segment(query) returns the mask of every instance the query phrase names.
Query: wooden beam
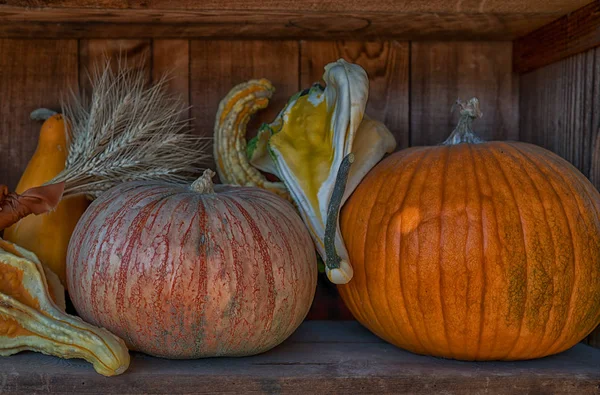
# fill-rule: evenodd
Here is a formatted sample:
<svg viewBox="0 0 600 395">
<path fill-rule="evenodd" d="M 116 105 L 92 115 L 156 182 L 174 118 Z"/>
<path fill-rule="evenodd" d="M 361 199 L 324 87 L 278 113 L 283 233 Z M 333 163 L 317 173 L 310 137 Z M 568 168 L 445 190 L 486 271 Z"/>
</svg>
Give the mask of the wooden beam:
<svg viewBox="0 0 600 395">
<path fill-rule="evenodd" d="M 524 73 L 550 64 L 571 56 L 588 50 L 600 45 L 600 1 L 596 0 L 588 5 L 532 32 L 527 35 L 516 40 L 514 44 L 514 72 Z"/>
<path fill-rule="evenodd" d="M 373 0 L 366 2 L 362 0 L 230 0 L 200 0 L 91 0 L 5 0 L 0 3 L 16 7 L 39 8 L 47 7 L 60 8 L 141 9 L 201 11 L 227 10 L 261 12 L 266 10 L 279 11 L 324 12 L 378 12 L 401 13 L 417 13 L 421 12 L 442 13 L 533 13 L 558 14 L 562 15 L 586 5 L 590 0 L 457 0 L 396 1 L 382 0 Z"/>
<path fill-rule="evenodd" d="M 160 8 L 61 8 L 52 3 L 52 8 L 30 8 L 6 5 L 0 5 L 0 37 L 55 38 L 152 38 L 173 39 L 190 38 L 299 39 L 377 39 L 386 38 L 403 40 L 448 39 L 463 40 L 510 40 L 528 33 L 562 16 L 568 9 L 564 7 L 548 10 L 541 6 L 539 10 L 521 7 L 512 12 L 498 5 L 490 11 L 481 11 L 466 7 L 412 8 L 405 11 L 394 2 L 375 1 L 375 6 L 365 3 L 364 9 L 358 9 L 354 1 L 345 9 L 341 0 L 328 0 L 322 9 L 289 5 L 287 9 L 281 5 L 286 1 L 280 0 L 278 8 L 272 9 L 267 6 L 236 9 L 224 5 L 219 8 L 198 5 L 188 9 Z M 110 6 L 114 1 L 107 0 Z"/>
</svg>

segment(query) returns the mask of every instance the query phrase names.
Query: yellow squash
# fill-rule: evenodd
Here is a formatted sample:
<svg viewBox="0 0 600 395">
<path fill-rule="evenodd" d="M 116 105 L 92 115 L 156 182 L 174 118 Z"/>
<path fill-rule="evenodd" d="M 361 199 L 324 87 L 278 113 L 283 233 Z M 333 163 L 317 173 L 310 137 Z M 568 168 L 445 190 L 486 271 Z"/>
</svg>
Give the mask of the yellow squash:
<svg viewBox="0 0 600 395">
<path fill-rule="evenodd" d="M 4 231 L 4 238 L 36 254 L 40 260 L 58 275 L 63 285 L 66 285 L 65 267 L 68 244 L 72 233 L 79 219 L 88 206 L 89 202 L 85 196 L 74 196 L 65 199 L 59 204 L 55 211 L 45 214 L 26 217 Z M 50 180 L 63 170 L 68 153 L 67 132 L 67 124 L 61 114 L 52 114 L 43 124 L 40 133 L 37 149 L 28 164 L 16 188 L 18 194 L 30 188 L 39 186 Z"/>
<path fill-rule="evenodd" d="M 86 323 L 79 318 L 65 313 L 60 296 L 55 300 L 55 295 L 64 295 L 64 288 L 48 273 L 34 254 L 16 245 L 0 239 L 0 356 L 8 356 L 28 350 L 65 358 L 81 358 L 90 362 L 98 373 L 108 377 L 123 373 L 129 366 L 130 356 L 123 340 L 104 329 Z"/>
</svg>

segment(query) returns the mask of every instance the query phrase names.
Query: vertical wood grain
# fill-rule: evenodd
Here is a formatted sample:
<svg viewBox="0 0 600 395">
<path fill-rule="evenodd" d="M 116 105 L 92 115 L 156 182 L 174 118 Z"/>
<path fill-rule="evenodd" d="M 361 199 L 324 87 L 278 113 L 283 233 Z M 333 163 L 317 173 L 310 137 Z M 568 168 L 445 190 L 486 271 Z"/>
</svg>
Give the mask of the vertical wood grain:
<svg viewBox="0 0 600 395">
<path fill-rule="evenodd" d="M 33 153 L 37 144 L 41 124 L 30 120 L 29 115 L 32 110 L 41 107 L 45 107 L 58 111 L 60 110 L 60 95 L 71 89 L 77 89 L 78 64 L 76 40 L 32 40 L 0 39 L 0 184 L 6 184 L 13 190 Z"/>
<path fill-rule="evenodd" d="M 148 82 L 151 82 L 152 70 L 152 49 L 151 40 L 143 39 L 118 40 L 96 39 L 86 39 L 79 42 L 80 75 L 79 74 L 80 89 L 86 93 L 90 93 L 90 82 L 89 75 L 94 71 L 96 67 L 103 68 L 106 60 L 110 60 L 111 66 L 115 69 L 119 61 L 124 61 L 128 67 L 136 69 L 142 69 L 146 76 Z"/>
<path fill-rule="evenodd" d="M 594 51 L 590 51 L 587 61 L 594 64 L 591 68 L 592 74 L 587 77 L 592 86 L 592 99 L 590 134 L 591 145 L 589 167 L 589 179 L 600 192 L 600 48 L 596 48 Z M 585 339 L 586 343 L 596 348 L 600 348 L 600 325 Z"/>
<path fill-rule="evenodd" d="M 598 110 L 594 110 L 594 103 L 599 104 L 598 90 L 595 63 L 596 51 L 592 50 L 557 62 L 521 76 L 521 101 L 520 136 L 521 140 L 542 146 L 558 154 L 572 163 L 589 178 L 591 174 L 593 153 L 597 140 L 598 128 L 593 126 L 594 117 L 598 123 Z"/>
<path fill-rule="evenodd" d="M 487 140 L 516 140 L 518 136 L 518 110 L 517 81 L 512 72 L 512 44 L 508 42 L 412 42 L 411 47 L 411 145 L 434 145 L 443 142 L 455 127 L 457 122 L 457 114 L 450 111 L 457 98 L 465 101 L 472 97 L 476 97 L 480 100 L 483 117 L 473 124 L 478 135 Z"/>
<path fill-rule="evenodd" d="M 590 179 L 597 189 L 600 191 L 600 47 L 595 49 L 593 75 L 594 81 L 593 83 L 594 89 L 592 97 L 593 99 L 592 130 L 592 147 L 590 169 Z M 597 345 L 600 346 L 600 332 L 599 330 Z"/>
<path fill-rule="evenodd" d="M 349 62 L 358 64 L 366 70 L 370 82 L 369 97 L 366 112 L 371 117 L 384 123 L 394 135 L 398 144 L 398 149 L 407 148 L 409 140 L 409 43 L 394 41 L 301 41 L 301 74 L 300 83 L 302 88 L 308 88 L 312 83 L 320 81 L 324 71 L 324 66 L 341 58 Z"/>
<path fill-rule="evenodd" d="M 253 120 L 248 127 L 248 136 L 252 136 L 261 122 L 271 122 L 283 107 L 289 98 L 299 90 L 298 83 L 298 41 L 222 41 L 192 40 L 190 51 L 191 60 L 190 69 L 190 98 L 196 133 L 205 136 L 212 136 L 216 113 L 220 100 L 237 84 L 256 78 L 267 78 L 273 83 L 276 91 L 268 108 L 255 115 Z"/>
<path fill-rule="evenodd" d="M 153 40 L 152 45 L 152 81 L 156 82 L 163 76 L 167 75 L 169 79 L 167 85 L 167 91 L 171 94 L 180 98 L 188 107 L 190 104 L 190 59 L 189 55 L 190 47 L 189 40 Z M 191 116 L 191 108 L 186 116 Z"/>
</svg>

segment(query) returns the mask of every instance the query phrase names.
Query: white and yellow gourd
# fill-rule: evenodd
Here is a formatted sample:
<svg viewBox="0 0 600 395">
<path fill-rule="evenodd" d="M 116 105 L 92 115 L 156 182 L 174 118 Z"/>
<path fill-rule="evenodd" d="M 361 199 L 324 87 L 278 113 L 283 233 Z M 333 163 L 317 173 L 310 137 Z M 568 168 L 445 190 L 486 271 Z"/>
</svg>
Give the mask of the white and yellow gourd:
<svg viewBox="0 0 600 395">
<path fill-rule="evenodd" d="M 352 278 L 353 272 L 344 243 L 339 231 L 338 217 L 339 209 L 371 168 L 396 147 L 396 141 L 388 129 L 381 123 L 365 115 L 369 84 L 366 72 L 359 66 L 341 59 L 326 66 L 324 75 L 325 87 L 315 84 L 310 88 L 294 95 L 272 123 L 263 125 L 255 138 L 246 143 L 246 126 L 252 114 L 266 107 L 274 91 L 272 84 L 266 79 L 254 80 L 235 86 L 220 104 L 215 125 L 214 152 L 219 176 L 223 182 L 240 185 L 256 186 L 268 189 L 295 202 L 319 252 L 325 262 L 327 277 L 336 284 L 345 284 Z M 269 182 L 262 171 L 276 175 L 282 182 Z"/>
</svg>

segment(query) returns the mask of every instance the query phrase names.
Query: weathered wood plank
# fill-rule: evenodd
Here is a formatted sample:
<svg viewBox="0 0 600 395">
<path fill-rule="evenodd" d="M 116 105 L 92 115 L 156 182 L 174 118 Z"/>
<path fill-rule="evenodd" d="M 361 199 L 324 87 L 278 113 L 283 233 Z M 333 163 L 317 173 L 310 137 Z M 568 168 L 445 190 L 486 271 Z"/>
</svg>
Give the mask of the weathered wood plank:
<svg viewBox="0 0 600 395">
<path fill-rule="evenodd" d="M 104 393 L 343 393 L 360 394 L 364 393 L 425 394 L 440 392 L 455 394 L 467 394 L 487 392 L 496 394 L 553 393 L 596 394 L 600 383 L 600 351 L 581 344 L 559 355 L 533 361 L 476 363 L 445 360 L 412 354 L 381 341 L 354 322 L 331 322 L 313 321 L 304 323 L 290 339 L 280 346 L 264 354 L 246 358 L 219 358 L 183 361 L 160 359 L 133 353 L 130 369 L 121 376 L 105 378 L 95 373 L 89 364 L 79 360 L 63 360 L 39 354 L 25 353 L 0 359 L 0 380 L 4 392 L 35 393 L 39 392 Z"/>
<path fill-rule="evenodd" d="M 4 0 L 2 4 L 18 7 L 91 8 L 182 10 L 198 10 L 203 11 L 216 10 L 255 11 L 272 10 L 283 11 L 294 10 L 316 12 L 339 11 L 363 11 L 409 13 L 421 12 L 452 13 L 460 12 L 469 13 L 531 13 L 564 14 L 576 9 L 590 2 L 590 0 L 573 0 L 566 2 L 562 0 L 530 0 L 526 1 L 518 0 L 450 0 L 402 1 L 375 0 L 368 2 L 357 0 L 305 0 L 300 2 L 292 0 L 232 0 L 225 2 L 218 0 L 205 0 L 201 2 L 194 0 L 96 0 L 92 1 L 74 0 Z"/>
<path fill-rule="evenodd" d="M 527 72 L 550 64 L 575 54 L 581 53 L 600 45 L 600 1 L 593 1 L 588 5 L 562 17 L 557 20 L 538 29 L 527 35 L 516 40 L 514 47 L 514 71 L 521 73 Z"/>
<path fill-rule="evenodd" d="M 590 174 L 590 179 L 599 191 L 600 189 L 600 48 L 596 48 L 595 52 L 594 67 L 592 73 L 594 77 L 593 85 L 594 89 L 592 96 L 593 100 L 592 129 L 592 152 Z M 600 331 L 597 331 L 597 337 L 598 339 L 595 344 L 600 347 Z"/>
<path fill-rule="evenodd" d="M 520 139 L 546 148 L 558 154 L 572 163 L 589 178 L 591 174 L 593 150 L 597 136 L 597 126 L 593 128 L 593 120 L 594 98 L 599 105 L 598 99 L 594 97 L 595 80 L 599 80 L 596 74 L 594 49 L 520 76 L 521 77 L 520 126 Z"/>
<path fill-rule="evenodd" d="M 411 145 L 432 145 L 442 143 L 455 127 L 458 118 L 456 113 L 451 113 L 451 109 L 458 98 L 465 101 L 474 96 L 480 100 L 483 116 L 473 126 L 479 136 L 487 140 L 516 140 L 518 136 L 518 99 L 517 95 L 518 83 L 513 75 L 511 58 L 512 46 L 510 42 L 459 42 L 413 42 L 411 46 Z"/>
<path fill-rule="evenodd" d="M 0 184 L 6 184 L 13 190 L 35 149 L 41 124 L 30 120 L 29 115 L 32 110 L 43 107 L 60 110 L 60 97 L 71 89 L 77 89 L 78 64 L 76 40 L 22 40 L 0 39 Z"/>
<path fill-rule="evenodd" d="M 152 78 L 154 82 L 158 81 L 161 77 L 167 75 L 169 79 L 167 86 L 167 91 L 171 94 L 181 98 L 182 102 L 189 106 L 190 102 L 190 59 L 189 54 L 190 48 L 190 44 L 188 40 L 165 40 L 160 39 L 152 41 Z M 186 116 L 191 117 L 191 108 Z"/>
<path fill-rule="evenodd" d="M 524 35 L 559 18 L 564 13 L 516 13 L 506 12 L 492 13 L 455 11 L 449 12 L 397 12 L 384 9 L 373 11 L 366 9 L 352 11 L 344 8 L 314 11 L 297 10 L 293 7 L 274 11 L 266 6 L 258 10 L 235 10 L 222 8 L 201 10 L 74 8 L 28 8 L 0 5 L 0 37 L 97 38 L 143 38 L 147 37 L 167 39 L 195 38 L 280 39 L 366 39 L 429 40 L 441 39 L 484 40 L 511 40 Z M 386 2 L 386 4 L 407 3 L 403 2 Z"/>
<path fill-rule="evenodd" d="M 305 41 L 301 43 L 301 87 L 305 88 L 316 82 L 321 80 L 324 66 L 341 58 L 353 63 L 357 63 L 366 70 L 370 81 L 369 99 L 366 113 L 373 118 L 384 122 L 397 139 L 398 149 L 408 147 L 409 115 L 409 44 L 405 42 L 391 41 L 376 41 L 370 42 L 348 41 L 327 41 L 323 42 Z"/>
<path fill-rule="evenodd" d="M 212 137 L 216 113 L 220 100 L 237 84 L 256 78 L 267 78 L 274 84 L 276 91 L 269 107 L 256 115 L 248 128 L 248 135 L 253 136 L 261 122 L 271 122 L 283 107 L 291 95 L 298 91 L 298 42 L 292 41 L 219 41 L 191 40 L 190 90 L 190 96 L 195 132 L 201 135 Z"/>
<path fill-rule="evenodd" d="M 114 70 L 117 66 L 119 61 L 124 62 L 128 67 L 141 70 L 145 73 L 148 82 L 151 82 L 152 66 L 151 40 L 144 39 L 138 40 L 112 40 L 95 39 L 91 40 L 80 40 L 79 47 L 79 56 L 80 72 L 79 76 L 80 88 L 85 92 L 90 92 L 90 75 L 98 66 L 101 71 L 108 59 Z"/>
</svg>

